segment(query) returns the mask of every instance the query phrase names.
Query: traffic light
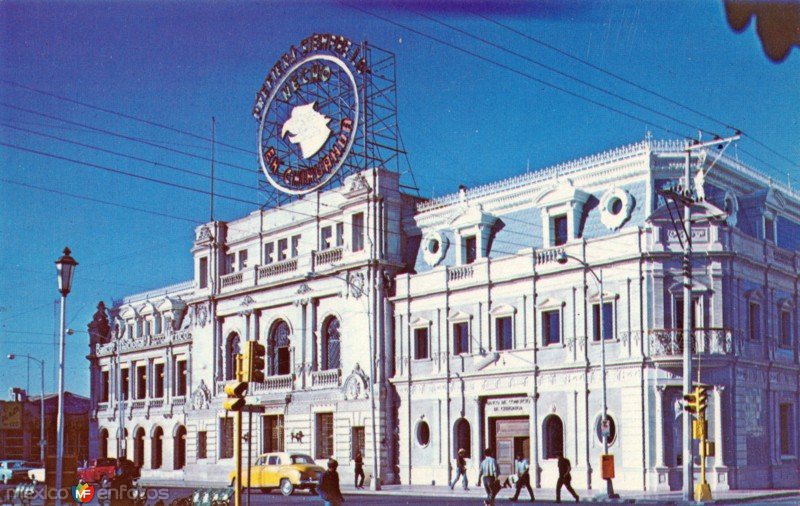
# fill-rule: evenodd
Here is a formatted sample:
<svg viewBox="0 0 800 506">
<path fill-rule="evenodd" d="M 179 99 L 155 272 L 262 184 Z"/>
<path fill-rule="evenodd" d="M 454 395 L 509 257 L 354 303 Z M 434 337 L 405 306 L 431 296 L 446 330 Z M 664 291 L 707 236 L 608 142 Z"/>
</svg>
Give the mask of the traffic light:
<svg viewBox="0 0 800 506">
<path fill-rule="evenodd" d="M 684 410 L 692 414 L 697 414 L 697 400 L 696 393 L 691 393 L 683 396 L 684 402 Z"/>
<path fill-rule="evenodd" d="M 706 388 L 702 387 L 696 387 L 695 391 L 696 401 L 696 405 L 697 415 L 700 417 L 704 417 L 706 410 L 708 406 L 708 392 Z"/>
<path fill-rule="evenodd" d="M 225 385 L 224 390 L 228 397 L 228 398 L 223 401 L 223 408 L 227 411 L 241 411 L 244 407 L 246 402 L 245 397 L 249 385 L 246 382 L 234 381 Z"/>
<path fill-rule="evenodd" d="M 266 350 L 264 346 L 256 341 L 246 341 L 243 363 L 243 381 L 262 383 L 265 379 L 264 368 L 265 370 L 265 356 Z"/>
</svg>

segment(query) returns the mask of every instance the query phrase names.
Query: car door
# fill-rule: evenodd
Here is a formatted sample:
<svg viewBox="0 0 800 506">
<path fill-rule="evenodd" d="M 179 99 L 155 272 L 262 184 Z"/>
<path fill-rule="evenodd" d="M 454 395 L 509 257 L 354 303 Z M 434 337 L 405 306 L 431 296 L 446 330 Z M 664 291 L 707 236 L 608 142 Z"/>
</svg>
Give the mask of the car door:
<svg viewBox="0 0 800 506">
<path fill-rule="evenodd" d="M 264 487 L 277 487 L 279 483 L 279 470 L 281 463 L 281 459 L 280 455 L 269 455 L 267 458 L 267 464 L 264 468 Z"/>
</svg>

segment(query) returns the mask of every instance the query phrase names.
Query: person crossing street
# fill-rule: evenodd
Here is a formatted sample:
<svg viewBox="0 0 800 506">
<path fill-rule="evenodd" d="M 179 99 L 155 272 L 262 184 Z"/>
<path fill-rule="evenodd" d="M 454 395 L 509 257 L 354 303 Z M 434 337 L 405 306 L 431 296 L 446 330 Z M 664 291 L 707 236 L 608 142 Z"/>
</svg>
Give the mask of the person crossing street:
<svg viewBox="0 0 800 506">
<path fill-rule="evenodd" d="M 463 489 L 467 491 L 469 490 L 468 485 L 468 481 L 466 471 L 466 452 L 463 448 L 458 450 L 457 455 L 456 470 L 456 474 L 454 479 L 450 484 L 450 489 L 453 490 L 460 477 L 462 480 Z"/>
<path fill-rule="evenodd" d="M 528 461 L 521 452 L 519 453 L 515 462 L 515 471 L 517 476 L 516 487 L 516 491 L 511 501 L 517 501 L 523 487 L 527 488 L 531 501 L 535 500 L 533 491 L 530 484 L 530 479 L 529 470 L 530 466 Z"/>
</svg>

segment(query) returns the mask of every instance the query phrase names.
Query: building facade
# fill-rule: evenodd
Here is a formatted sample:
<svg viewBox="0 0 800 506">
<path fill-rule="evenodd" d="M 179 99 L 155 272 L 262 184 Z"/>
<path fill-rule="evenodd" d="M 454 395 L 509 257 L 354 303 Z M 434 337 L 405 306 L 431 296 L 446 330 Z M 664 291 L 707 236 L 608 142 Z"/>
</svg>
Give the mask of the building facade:
<svg viewBox="0 0 800 506">
<path fill-rule="evenodd" d="M 142 465 L 144 478 L 222 481 L 233 467 L 233 420 L 221 407 L 224 383 L 234 378 L 233 357 L 247 340 L 258 340 L 267 346 L 267 380 L 250 388 L 247 400 L 266 409 L 252 420 L 253 454 L 282 450 L 307 453 L 321 462 L 335 455 L 345 480 L 353 473 L 351 457 L 362 451 L 368 475 L 375 460 L 383 483 L 446 484 L 458 448 L 470 454 L 470 476 L 474 477 L 482 448 L 496 448 L 503 474 L 509 472 L 515 453 L 530 457 L 536 486 L 551 486 L 557 477 L 555 456 L 562 451 L 572 462 L 575 486 L 600 488 L 602 384 L 599 367 L 602 344 L 606 350 L 611 452 L 616 458 L 616 488 L 638 490 L 670 490 L 681 486 L 682 302 L 682 240 L 659 191 L 679 181 L 684 167 L 682 143 L 647 141 L 433 200 L 421 200 L 401 192 L 396 173 L 377 169 L 349 176 L 344 184 L 231 222 L 212 222 L 196 228 L 193 247 L 194 280 L 127 298 L 98 314 L 90 327 L 93 413 L 98 423 L 98 454 L 125 454 Z M 710 387 L 709 430 L 718 450 L 708 465 L 713 489 L 799 486 L 800 352 L 796 335 L 800 236 L 800 195 L 732 159 L 721 157 L 703 183 L 705 199 L 693 207 L 692 343 L 699 382 Z M 714 155 L 692 156 L 693 169 L 710 166 Z M 601 294 L 592 273 L 602 271 L 604 290 Z"/>
<path fill-rule="evenodd" d="M 408 234 L 423 237 L 414 268 L 397 278 L 394 298 L 396 373 L 392 381 L 399 397 L 400 475 L 402 483 L 446 483 L 459 447 L 468 451 L 473 476 L 484 447 L 495 448 L 502 474 L 511 472 L 515 454 L 529 457 L 536 487 L 555 484 L 559 452 L 571 460 L 573 481 L 579 488 L 605 488 L 600 476 L 602 399 L 601 348 L 605 343 L 610 452 L 616 457 L 616 489 L 672 490 L 681 489 L 682 429 L 683 278 L 681 237 L 659 190 L 676 184 L 683 175 L 684 144 L 648 141 L 419 204 Z M 693 206 L 692 319 L 695 381 L 710 387 L 709 432 L 717 453 L 708 461 L 712 489 L 798 486 L 800 479 L 797 456 L 800 370 L 798 366 L 797 313 L 800 225 L 799 195 L 731 159 L 722 158 L 708 174 L 702 189 L 706 199 Z M 714 155 L 703 153 L 692 157 L 692 173 L 710 168 Z M 595 274 L 605 281 L 602 295 Z"/>
</svg>

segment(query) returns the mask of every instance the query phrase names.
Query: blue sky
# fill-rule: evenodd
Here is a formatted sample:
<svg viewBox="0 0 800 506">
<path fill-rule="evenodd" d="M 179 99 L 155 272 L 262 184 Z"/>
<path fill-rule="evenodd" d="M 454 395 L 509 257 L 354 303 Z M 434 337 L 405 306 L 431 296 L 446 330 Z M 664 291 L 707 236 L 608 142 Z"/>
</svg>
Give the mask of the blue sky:
<svg viewBox="0 0 800 506">
<path fill-rule="evenodd" d="M 340 33 L 355 41 L 366 40 L 396 54 L 400 127 L 421 194 L 429 196 L 455 191 L 459 184 L 477 185 L 642 139 L 649 128 L 655 137 L 696 136 L 698 128 L 726 135 L 725 125 L 733 125 L 751 136 L 739 142 L 739 158 L 775 177 L 799 186 L 800 138 L 800 51 L 796 50 L 781 64 L 772 64 L 763 54 L 753 26 L 738 35 L 727 26 L 721 1 L 638 2 L 351 2 L 374 16 L 337 2 L 0 2 L 0 289 L 0 391 L 27 384 L 25 361 L 5 361 L 7 353 L 29 353 L 47 361 L 47 390 L 54 390 L 54 302 L 57 298 L 54 261 L 68 244 L 79 263 L 68 305 L 68 323 L 78 332 L 68 338 L 67 389 L 88 394 L 87 326 L 97 302 L 190 279 L 193 223 L 209 219 L 208 196 L 71 163 L 67 158 L 207 190 L 209 180 L 165 167 L 169 166 L 208 175 L 210 142 L 49 96 L 54 94 L 209 138 L 212 115 L 217 119 L 217 140 L 238 148 L 217 146 L 217 176 L 240 184 L 217 183 L 217 192 L 256 203 L 256 123 L 250 114 L 253 98 L 270 67 L 287 48 L 314 32 Z M 614 79 L 494 24 L 487 17 L 610 71 L 706 115 L 699 116 Z M 553 73 L 528 61 L 533 60 L 673 117 L 690 126 L 657 115 Z M 216 199 L 216 217 L 232 220 L 254 209 L 256 205 Z M 645 120 L 636 120 L 587 102 L 523 76 L 518 71 Z M 444 26 L 442 22 L 521 55 L 515 56 Z M 413 32 L 422 32 L 483 57 L 486 61 Z M 31 369 L 31 390 L 38 392 L 38 370 Z M 75 195 L 118 204 L 114 206 L 78 199 Z M 193 156 L 159 149 L 155 143 Z M 752 140 L 756 139 L 783 156 L 778 156 Z M 168 215 L 146 214 L 130 207 Z"/>
</svg>

